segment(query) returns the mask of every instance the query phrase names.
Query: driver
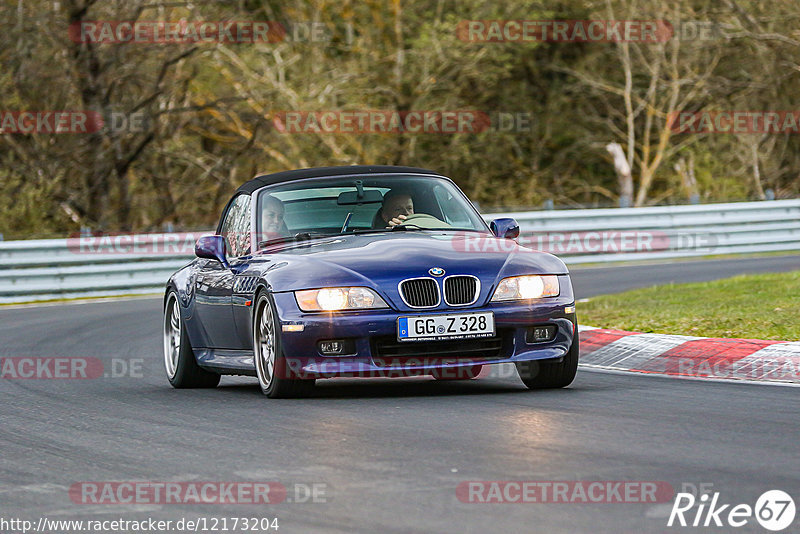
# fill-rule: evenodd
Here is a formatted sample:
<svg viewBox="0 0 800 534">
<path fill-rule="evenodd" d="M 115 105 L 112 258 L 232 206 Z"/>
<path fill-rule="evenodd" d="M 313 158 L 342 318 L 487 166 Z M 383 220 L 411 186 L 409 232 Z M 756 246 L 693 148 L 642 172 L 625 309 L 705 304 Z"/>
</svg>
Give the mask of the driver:
<svg viewBox="0 0 800 534">
<path fill-rule="evenodd" d="M 376 214 L 373 220 L 373 228 L 380 228 L 384 227 L 389 228 L 399 225 L 409 216 L 414 214 L 414 204 L 411 195 L 406 191 L 393 189 L 389 191 L 384 195 L 382 205 Z"/>
</svg>

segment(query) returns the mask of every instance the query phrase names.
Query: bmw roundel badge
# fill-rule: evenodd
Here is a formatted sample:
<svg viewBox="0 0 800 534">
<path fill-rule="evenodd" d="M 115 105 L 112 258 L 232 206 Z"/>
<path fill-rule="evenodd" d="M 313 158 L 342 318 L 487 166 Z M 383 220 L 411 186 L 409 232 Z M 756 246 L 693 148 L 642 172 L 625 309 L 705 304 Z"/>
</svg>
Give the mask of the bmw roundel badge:
<svg viewBox="0 0 800 534">
<path fill-rule="evenodd" d="M 445 274 L 445 270 L 441 268 L 437 267 L 433 267 L 428 271 L 432 276 L 439 277 L 444 275 Z"/>
</svg>

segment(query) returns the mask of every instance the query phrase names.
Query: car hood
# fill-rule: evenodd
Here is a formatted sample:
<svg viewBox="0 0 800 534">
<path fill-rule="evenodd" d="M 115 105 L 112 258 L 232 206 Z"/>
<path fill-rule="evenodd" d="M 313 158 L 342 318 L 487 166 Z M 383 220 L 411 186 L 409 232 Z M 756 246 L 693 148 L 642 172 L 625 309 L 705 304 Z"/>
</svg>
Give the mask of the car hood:
<svg viewBox="0 0 800 534">
<path fill-rule="evenodd" d="M 415 231 L 339 236 L 271 246 L 259 252 L 251 258 L 255 268 L 262 271 L 273 291 L 286 291 L 324 287 L 356 285 L 370 287 L 389 299 L 398 307 L 403 307 L 396 287 L 402 279 L 427 276 L 431 268 L 437 267 L 445 271 L 444 275 L 469 274 L 480 278 L 482 290 L 477 305 L 485 301 L 489 291 L 504 277 L 525 274 L 569 274 L 565 264 L 555 256 L 523 247 L 513 241 L 475 232 L 420 232 Z"/>
</svg>

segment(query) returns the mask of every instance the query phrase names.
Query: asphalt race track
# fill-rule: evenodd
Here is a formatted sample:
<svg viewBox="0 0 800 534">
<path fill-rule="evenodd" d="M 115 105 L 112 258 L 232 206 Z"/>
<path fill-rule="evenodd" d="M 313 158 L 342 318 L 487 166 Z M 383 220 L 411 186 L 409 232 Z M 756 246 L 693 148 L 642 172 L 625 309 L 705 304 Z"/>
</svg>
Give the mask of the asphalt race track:
<svg viewBox="0 0 800 534">
<path fill-rule="evenodd" d="M 660 503 L 462 503 L 455 489 L 465 481 L 663 481 L 679 492 L 683 484 L 712 484 L 722 503 L 753 505 L 763 491 L 781 488 L 800 502 L 799 390 L 792 387 L 722 383 L 583 371 L 567 390 L 530 392 L 513 376 L 493 376 L 476 381 L 441 383 L 428 378 L 389 380 L 338 379 L 320 382 L 313 399 L 273 400 L 263 398 L 254 379 L 226 377 L 216 390 L 173 390 L 164 377 L 160 331 L 161 301 L 157 297 L 117 301 L 0 309 L 0 357 L 71 356 L 98 358 L 122 376 L 85 380 L 0 380 L 0 517 L 29 519 L 156 519 L 257 517 L 278 518 L 281 533 L 330 532 L 610 532 L 730 531 L 734 530 L 666 527 L 673 499 Z M 239 481 L 278 482 L 289 488 L 288 501 L 277 504 L 75 504 L 68 488 L 83 481 Z M 800 255 L 761 258 L 686 262 L 673 264 L 575 269 L 574 281 L 578 298 L 665 282 L 705 280 L 747 272 L 800 269 Z M 324 484 L 315 502 L 301 502 L 311 484 Z M 753 519 L 737 532 L 767 532 Z M 798 520 L 785 532 L 797 532 Z"/>
</svg>

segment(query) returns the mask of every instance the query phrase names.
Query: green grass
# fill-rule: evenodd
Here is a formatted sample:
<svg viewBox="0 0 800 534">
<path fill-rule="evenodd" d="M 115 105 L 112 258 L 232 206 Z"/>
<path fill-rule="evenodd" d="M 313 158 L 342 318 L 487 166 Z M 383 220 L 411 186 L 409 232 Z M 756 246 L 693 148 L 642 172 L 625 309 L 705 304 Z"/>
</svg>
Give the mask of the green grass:
<svg viewBox="0 0 800 534">
<path fill-rule="evenodd" d="M 692 336 L 784 340 L 789 341 L 800 340 L 800 271 L 787 273 L 747 275 L 709 282 L 684 284 L 671 284 L 592 298 L 587 302 L 578 304 L 579 321 L 583 324 L 600 327 L 651 333 L 679 334 Z"/>
</svg>

